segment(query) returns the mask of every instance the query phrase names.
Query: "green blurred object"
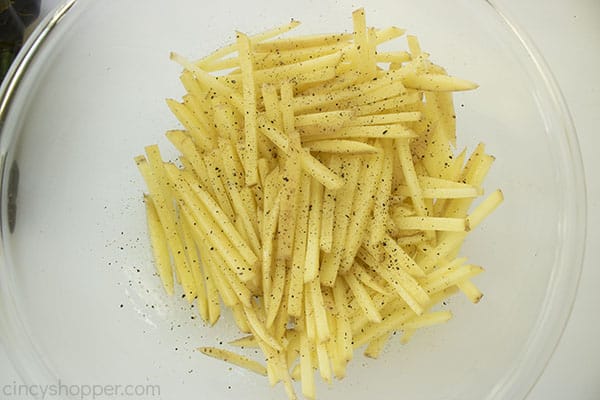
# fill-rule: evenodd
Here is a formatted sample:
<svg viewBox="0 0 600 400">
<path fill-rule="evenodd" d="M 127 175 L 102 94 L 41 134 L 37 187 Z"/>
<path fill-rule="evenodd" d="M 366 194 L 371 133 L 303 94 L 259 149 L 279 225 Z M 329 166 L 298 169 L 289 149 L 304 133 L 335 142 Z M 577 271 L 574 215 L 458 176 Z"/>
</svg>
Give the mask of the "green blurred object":
<svg viewBox="0 0 600 400">
<path fill-rule="evenodd" d="M 25 29 L 39 16 L 41 0 L 0 0 L 0 79 L 4 77 L 16 55 L 21 47 L 24 39 Z"/>
</svg>

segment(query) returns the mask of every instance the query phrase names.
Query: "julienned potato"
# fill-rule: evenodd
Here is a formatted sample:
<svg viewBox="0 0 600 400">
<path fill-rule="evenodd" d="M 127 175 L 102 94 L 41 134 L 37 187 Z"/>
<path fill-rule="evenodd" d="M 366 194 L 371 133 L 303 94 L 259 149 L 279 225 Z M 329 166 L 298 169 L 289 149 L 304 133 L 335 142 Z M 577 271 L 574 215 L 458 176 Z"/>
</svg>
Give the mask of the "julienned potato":
<svg viewBox="0 0 600 400">
<path fill-rule="evenodd" d="M 174 280 L 180 283 L 189 302 L 196 301 L 200 316 L 211 325 L 218 321 L 222 304 L 231 309 L 240 331 L 248 334 L 230 345 L 261 348 L 265 359 L 255 361 L 225 349 L 201 347 L 200 352 L 267 376 L 272 386 L 282 381 L 290 399 L 297 398 L 291 380 L 300 380 L 303 396 L 315 399 L 315 369 L 326 382 L 342 378 L 355 350 L 366 344 L 365 355 L 377 357 L 393 332 L 401 331 L 403 344 L 419 329 L 450 320 L 450 311 L 433 311 L 436 305 L 460 290 L 475 304 L 483 296 L 470 279 L 483 270 L 458 255 L 465 236 L 502 202 L 502 193 L 497 189 L 469 213 L 473 200 L 482 194 L 482 183 L 494 159 L 480 143 L 467 160 L 466 149 L 455 154 L 456 130 L 452 92 L 477 88 L 474 83 L 446 75 L 445 69 L 432 63 L 414 36 L 407 36 L 408 51 L 377 51 L 378 46 L 404 35 L 404 30 L 394 27 L 379 29 L 366 26 L 364 9 L 353 12 L 353 33 L 344 33 L 276 38 L 298 26 L 298 21 L 252 36 L 237 32 L 237 41 L 196 62 L 174 53 L 171 57 L 185 68 L 180 78 L 187 92 L 182 101 L 166 101 L 185 129 L 166 132 L 169 139 L 181 154 L 178 164 L 163 162 L 157 145 L 146 146 L 146 154 L 135 159 L 149 189 L 145 199 L 150 237 L 157 270 L 167 293 L 174 294 Z"/>
</svg>

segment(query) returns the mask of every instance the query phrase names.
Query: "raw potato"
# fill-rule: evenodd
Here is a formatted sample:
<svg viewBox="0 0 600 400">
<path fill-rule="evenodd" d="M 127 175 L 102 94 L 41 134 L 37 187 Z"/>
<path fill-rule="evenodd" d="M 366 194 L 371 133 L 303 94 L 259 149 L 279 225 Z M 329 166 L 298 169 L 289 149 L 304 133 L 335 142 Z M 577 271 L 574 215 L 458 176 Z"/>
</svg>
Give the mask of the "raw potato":
<svg viewBox="0 0 600 400">
<path fill-rule="evenodd" d="M 400 342 L 405 344 L 420 329 L 449 321 L 451 312 L 434 308 L 460 290 L 475 304 L 484 296 L 470 279 L 484 270 L 458 257 L 464 238 L 504 200 L 501 190 L 495 191 L 470 212 L 473 201 L 483 194 L 482 183 L 494 160 L 480 143 L 465 164 L 466 150 L 455 154 L 456 126 L 452 92 L 477 88 L 474 83 L 447 75 L 444 69 L 434 64 L 413 35 L 407 35 L 407 50 L 379 51 L 378 46 L 404 35 L 404 30 L 394 27 L 377 29 L 367 26 L 363 8 L 352 13 L 352 32 L 278 38 L 300 24 L 296 21 L 253 36 L 237 32 L 236 41 L 195 62 L 173 52 L 171 58 L 185 68 L 180 78 L 187 92 L 181 101 L 167 100 L 168 106 L 184 128 L 170 131 L 166 135 L 181 154 L 178 164 L 162 161 L 157 145 L 146 146 L 146 155 L 134 158 L 150 191 L 145 197 L 149 231 L 157 272 L 168 295 L 174 294 L 175 277 L 190 301 L 196 300 L 201 319 L 212 325 L 220 318 L 222 305 L 229 308 L 240 331 L 246 334 L 229 345 L 261 349 L 264 357 L 254 360 L 222 348 L 200 347 L 200 352 L 268 377 L 271 386 L 281 382 L 290 400 L 297 398 L 292 380 L 301 380 L 301 393 L 310 400 L 316 397 L 315 371 L 327 383 L 343 378 L 356 349 L 366 344 L 365 355 L 378 358 L 395 331 L 401 331 Z"/>
</svg>

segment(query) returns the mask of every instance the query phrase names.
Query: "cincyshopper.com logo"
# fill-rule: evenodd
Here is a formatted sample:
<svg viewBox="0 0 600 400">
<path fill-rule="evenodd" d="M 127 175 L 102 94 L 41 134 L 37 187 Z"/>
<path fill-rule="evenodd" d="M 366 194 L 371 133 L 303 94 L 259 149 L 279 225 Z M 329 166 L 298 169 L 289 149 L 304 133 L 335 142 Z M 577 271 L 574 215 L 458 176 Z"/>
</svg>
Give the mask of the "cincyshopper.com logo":
<svg viewBox="0 0 600 400">
<path fill-rule="evenodd" d="M 10 384 L 1 385 L 0 398 L 7 398 L 24 399 L 28 398 L 45 400 L 48 399 L 78 399 L 82 400 L 95 399 L 110 399 L 133 398 L 137 397 L 145 399 L 160 396 L 160 385 L 150 384 L 67 384 L 59 380 L 53 384 L 21 384 L 14 381 Z"/>
</svg>

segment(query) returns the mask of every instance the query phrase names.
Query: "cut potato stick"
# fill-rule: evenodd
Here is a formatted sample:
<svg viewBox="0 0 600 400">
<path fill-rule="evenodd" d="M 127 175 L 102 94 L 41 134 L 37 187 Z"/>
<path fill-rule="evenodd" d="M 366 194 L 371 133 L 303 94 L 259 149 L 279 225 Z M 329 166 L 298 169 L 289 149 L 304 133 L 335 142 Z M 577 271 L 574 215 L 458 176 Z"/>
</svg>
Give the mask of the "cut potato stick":
<svg viewBox="0 0 600 400">
<path fill-rule="evenodd" d="M 352 208 L 353 210 L 348 226 L 345 247 L 341 259 L 340 272 L 345 273 L 349 270 L 353 263 L 359 247 L 361 246 L 366 229 L 367 219 L 372 212 L 377 186 L 381 173 L 383 161 L 382 155 L 368 157 L 364 158 L 357 184 L 357 192 L 354 197 Z"/>
<path fill-rule="evenodd" d="M 348 274 L 352 274 L 361 282 L 366 286 L 379 293 L 388 295 L 389 291 L 382 285 L 378 283 L 376 279 L 371 276 L 367 271 L 360 263 L 356 262 L 348 273 Z"/>
<path fill-rule="evenodd" d="M 301 36 L 293 38 L 283 38 L 261 43 L 254 46 L 254 50 L 258 52 L 266 52 L 292 50 L 297 49 L 338 44 L 343 42 L 347 42 L 352 38 L 352 34 L 342 33 L 340 34 L 322 34 Z"/>
<path fill-rule="evenodd" d="M 362 126 L 353 126 L 345 128 L 332 132 L 303 134 L 302 138 L 306 141 L 342 139 L 369 139 L 373 138 L 392 139 L 407 139 L 416 138 L 417 134 L 399 123 L 395 125 L 384 125 Z"/>
<path fill-rule="evenodd" d="M 476 207 L 466 219 L 466 223 L 469 231 L 475 228 L 488 216 L 503 202 L 503 194 L 501 190 L 497 190 L 490 195 L 480 204 Z"/>
<path fill-rule="evenodd" d="M 376 55 L 376 61 L 379 63 L 401 63 L 406 62 L 411 60 L 411 56 L 408 52 L 404 51 L 399 51 L 397 52 L 378 52 Z"/>
<path fill-rule="evenodd" d="M 213 347 L 201 347 L 197 349 L 204 354 L 217 359 L 234 364 L 240 367 L 256 373 L 260 375 L 266 376 L 267 374 L 265 366 L 255 361 L 248 358 L 232 352 L 226 350 Z"/>
<path fill-rule="evenodd" d="M 365 356 L 372 358 L 378 358 L 389 339 L 391 333 L 385 333 L 380 336 L 372 340 L 367 347 L 364 352 Z"/>
<path fill-rule="evenodd" d="M 439 74 L 429 74 L 425 75 L 407 74 L 402 81 L 407 88 L 436 92 L 450 92 L 470 90 L 476 89 L 479 86 L 475 83 L 462 79 Z"/>
<path fill-rule="evenodd" d="M 214 146 L 214 138 L 206 134 L 206 126 L 200 122 L 184 104 L 181 104 L 176 101 L 171 99 L 167 99 L 167 104 L 173 113 L 185 128 L 189 131 L 194 142 L 201 150 L 208 150 Z"/>
<path fill-rule="evenodd" d="M 336 323 L 337 329 L 337 342 L 338 346 L 337 350 L 340 354 L 340 358 L 342 359 L 344 364 L 352 359 L 353 353 L 353 339 L 351 327 L 348 315 L 347 307 L 349 303 L 346 284 L 341 279 L 336 281 L 335 285 L 333 287 L 333 293 L 337 315 Z"/>
<path fill-rule="evenodd" d="M 424 277 L 425 273 L 421 267 L 410 257 L 394 239 L 386 235 L 384 238 L 384 247 L 385 251 L 388 255 L 391 263 L 398 266 L 403 269 L 413 277 Z"/>
<path fill-rule="evenodd" d="M 380 152 L 377 148 L 365 143 L 352 140 L 334 139 L 332 140 L 326 140 L 312 141 L 306 144 L 305 148 L 313 152 L 323 152 L 328 153 L 361 155 L 366 154 L 374 154 Z"/>
<path fill-rule="evenodd" d="M 298 210 L 295 222 L 292 224 L 295 226 L 294 243 L 291 267 L 291 274 L 288 298 L 288 314 L 292 316 L 299 317 L 302 311 L 302 301 L 305 270 L 307 233 L 309 211 L 310 187 L 310 179 L 307 174 L 303 174 L 300 181 L 298 197 Z"/>
<path fill-rule="evenodd" d="M 202 203 L 206 209 L 223 232 L 239 252 L 240 254 L 249 265 L 253 265 L 259 260 L 250 247 L 241 236 L 222 209 L 202 187 L 194 184 L 194 179 L 189 174 L 179 170 L 174 165 L 168 164 L 166 170 L 172 182 L 185 182 L 186 186 L 182 190 L 190 189 Z M 189 203 L 194 204 L 194 199 Z"/>
<path fill-rule="evenodd" d="M 300 334 L 300 366 L 301 378 L 302 394 L 309 399 L 315 399 L 316 393 L 313 368 L 312 353 L 307 335 Z"/>
<path fill-rule="evenodd" d="M 164 230 L 161 224 L 152 199 L 147 196 L 144 196 L 144 201 L 146 206 L 148 229 L 156 267 L 159 276 L 162 282 L 164 288 L 168 295 L 172 295 L 174 291 L 173 272 L 171 265 L 171 261 L 168 248 Z"/>
<path fill-rule="evenodd" d="M 337 204 L 335 208 L 334 213 L 332 240 L 332 247 L 331 252 L 323 254 L 320 279 L 322 284 L 326 286 L 333 286 L 339 270 L 345 246 L 344 242 L 347 236 L 349 220 L 347 216 L 350 215 L 355 190 L 360 172 L 361 160 L 351 158 L 341 167 L 344 171 L 347 177 L 347 182 L 341 190 L 338 196 Z"/>
<path fill-rule="evenodd" d="M 328 341 L 330 337 L 330 332 L 326 315 L 327 313 L 325 307 L 320 284 L 318 279 L 314 279 L 314 280 L 306 284 L 308 291 L 308 295 L 310 296 L 314 314 L 314 319 L 318 343 L 324 343 Z"/>
<path fill-rule="evenodd" d="M 353 108 L 355 115 L 361 116 L 370 115 L 378 113 L 385 113 L 391 110 L 394 111 L 402 107 L 416 103 L 421 100 L 419 92 L 413 92 L 381 100 L 373 103 L 360 105 Z"/>
<path fill-rule="evenodd" d="M 373 223 L 371 227 L 370 241 L 375 244 L 381 243 L 384 239 L 385 234 L 386 222 L 389 217 L 389 201 L 391 193 L 394 155 L 390 145 L 387 141 L 380 141 L 379 146 L 384 149 L 382 170 L 380 175 L 374 200 L 373 211 Z"/>
<path fill-rule="evenodd" d="M 333 238 L 334 214 L 337 197 L 337 191 L 328 188 L 324 190 L 323 199 L 323 204 L 321 216 L 320 245 L 321 250 L 327 253 L 331 252 Z M 342 158 L 336 155 L 332 155 L 330 163 L 330 167 L 333 173 L 339 174 L 342 164 Z"/>
<path fill-rule="evenodd" d="M 254 47 L 259 43 L 276 37 L 293 29 L 299 26 L 300 22 L 296 20 L 292 20 L 292 21 L 284 25 L 260 33 L 249 37 Z M 209 65 L 213 62 L 233 53 L 237 50 L 237 44 L 231 44 L 215 51 L 208 56 L 195 62 L 199 67 L 203 67 Z"/>
<path fill-rule="evenodd" d="M 303 169 L 320 182 L 326 187 L 334 190 L 340 188 L 343 184 L 343 180 L 312 156 L 305 150 L 300 150 L 300 159 Z M 287 155 L 289 154 L 289 144 L 287 138 L 269 121 L 263 117 L 259 117 L 259 126 L 262 132 L 266 136 Z"/>
<path fill-rule="evenodd" d="M 315 279 L 318 275 L 320 264 L 320 243 L 321 223 L 320 219 L 321 215 L 323 198 L 323 186 L 319 184 L 316 180 L 310 178 L 310 191 L 309 212 L 307 233 L 305 265 L 304 272 L 304 282 L 306 283 Z"/>
<path fill-rule="evenodd" d="M 457 283 L 457 287 L 464 293 L 471 302 L 475 304 L 479 302 L 483 298 L 483 294 L 470 280 L 466 279 Z"/>
<path fill-rule="evenodd" d="M 353 274 L 349 273 L 344 275 L 344 279 L 352 291 L 363 311 L 369 320 L 377 323 L 381 322 L 381 317 L 377 309 L 373 303 L 371 298 L 368 293 L 363 286 Z"/>
<path fill-rule="evenodd" d="M 353 113 L 351 110 L 335 110 L 337 111 L 321 112 L 309 114 L 304 114 L 295 116 L 295 126 L 300 127 L 314 125 L 325 126 L 329 127 L 340 128 L 351 120 Z"/>
<path fill-rule="evenodd" d="M 197 307 L 200 315 L 204 321 L 209 321 L 208 303 L 205 286 L 205 279 L 201 267 L 200 259 L 197 246 L 193 237 L 192 229 L 187 220 L 183 219 L 181 222 L 180 226 L 187 257 L 194 279 L 196 287 Z"/>
<path fill-rule="evenodd" d="M 427 216 L 428 214 L 423 198 L 422 193 L 413 162 L 408 143 L 401 141 L 397 141 L 396 144 L 399 159 L 405 179 L 410 191 L 414 209 L 419 216 Z"/>
<path fill-rule="evenodd" d="M 208 88 L 224 98 L 229 98 L 234 106 L 241 111 L 244 109 L 243 102 L 243 97 L 233 89 L 226 85 L 210 74 L 188 60 L 184 57 L 174 52 L 170 54 L 171 59 L 179 64 L 187 70 L 191 72 L 200 84 Z"/>
<path fill-rule="evenodd" d="M 192 183 L 190 176 L 179 170 L 174 165 L 169 165 L 167 171 L 174 186 L 178 188 L 183 200 L 193 209 L 193 216 L 206 227 L 206 232 L 212 232 L 209 240 L 216 247 L 217 247 L 222 255 L 239 275 L 243 281 L 249 281 L 254 275 L 253 265 L 259 260 L 242 238 L 236 229 L 218 206 L 202 188 Z"/>
<path fill-rule="evenodd" d="M 407 230 L 424 230 L 447 231 L 461 232 L 467 230 L 468 225 L 467 220 L 460 218 L 430 217 L 424 217 L 413 216 L 407 217 L 395 218 L 394 221 L 398 229 Z"/>
<path fill-rule="evenodd" d="M 167 244 L 173 257 L 175 267 L 185 293 L 189 302 L 193 301 L 194 296 L 196 289 L 192 274 L 188 264 L 185 258 L 185 254 L 182 242 L 178 232 L 175 212 L 168 187 L 161 156 L 157 146 L 146 146 L 146 151 L 148 155 L 148 162 L 142 157 L 136 158 L 136 162 L 141 173 L 147 185 L 161 224 L 165 233 Z"/>
<path fill-rule="evenodd" d="M 258 180 L 258 171 L 257 167 L 258 153 L 256 109 L 256 94 L 255 90 L 257 78 L 254 72 L 253 61 L 250 39 L 244 34 L 238 31 L 237 36 L 237 42 L 240 65 L 243 90 L 244 132 L 244 152 L 243 161 L 245 168 L 246 185 L 251 186 L 257 185 Z"/>
<path fill-rule="evenodd" d="M 410 122 L 419 121 L 421 118 L 421 112 L 398 112 L 400 113 L 395 113 L 372 115 L 361 116 L 352 118 L 346 125 L 349 126 L 357 126 L 382 125 L 397 124 L 405 122 Z"/>
<path fill-rule="evenodd" d="M 452 317 L 452 313 L 448 311 L 440 311 L 436 312 L 432 312 L 424 314 L 420 316 L 416 316 L 403 324 L 403 329 L 410 330 L 415 330 L 443 323 L 449 321 Z"/>
</svg>

